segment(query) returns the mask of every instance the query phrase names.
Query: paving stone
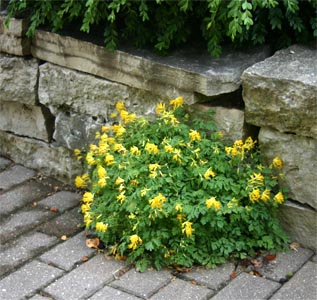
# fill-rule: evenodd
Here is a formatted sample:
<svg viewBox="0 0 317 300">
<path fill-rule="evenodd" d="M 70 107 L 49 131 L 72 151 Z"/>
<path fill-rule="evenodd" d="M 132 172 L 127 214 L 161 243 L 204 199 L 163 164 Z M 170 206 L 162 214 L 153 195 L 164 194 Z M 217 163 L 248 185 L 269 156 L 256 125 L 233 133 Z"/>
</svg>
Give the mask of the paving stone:
<svg viewBox="0 0 317 300">
<path fill-rule="evenodd" d="M 226 263 L 221 265 L 214 269 L 196 268 L 192 270 L 192 271 L 181 276 L 184 278 L 188 280 L 195 280 L 198 284 L 203 285 L 205 285 L 212 289 L 217 290 L 223 287 L 230 279 L 230 275 L 234 270 L 235 267 L 233 263 Z"/>
<path fill-rule="evenodd" d="M 317 263 L 317 254 L 316 254 L 311 258 L 311 262 L 312 261 L 316 263 Z"/>
<path fill-rule="evenodd" d="M 3 221 L 0 227 L 0 240 L 4 243 L 17 236 L 29 230 L 44 221 L 45 219 L 50 218 L 52 213 L 47 211 L 34 210 L 28 211 L 22 211 L 15 214 L 8 218 Z"/>
<path fill-rule="evenodd" d="M 152 270 L 148 270 L 142 273 L 138 272 L 133 268 L 126 273 L 118 280 L 114 281 L 111 285 L 112 287 L 121 289 L 122 290 L 135 295 L 142 298 L 148 298 L 164 286 L 169 283 L 173 276 L 167 270 L 162 270 L 159 272 Z"/>
<path fill-rule="evenodd" d="M 185 300 L 203 300 L 208 299 L 215 293 L 208 288 L 197 285 L 193 285 L 191 282 L 177 279 L 171 281 L 168 285 L 164 287 L 155 294 L 150 300 L 167 300 L 175 298 Z"/>
<path fill-rule="evenodd" d="M 30 259 L 44 250 L 48 248 L 58 242 L 58 239 L 54 237 L 48 236 L 42 233 L 34 232 L 29 235 L 23 236 L 13 242 L 9 244 L 9 247 L 3 246 L 6 250 L 0 252 L 0 276 L 13 268 L 15 268 L 20 264 Z"/>
<path fill-rule="evenodd" d="M 1 157 L 0 158 L 0 171 L 3 170 L 8 167 L 11 163 L 11 161 L 5 158 Z"/>
<path fill-rule="evenodd" d="M 317 267 L 315 263 L 309 261 L 286 283 L 280 289 L 270 300 L 281 300 L 285 299 L 292 300 L 300 300 L 317 299 L 317 290 L 316 286 L 317 278 Z"/>
<path fill-rule="evenodd" d="M 64 212 L 64 211 L 79 205 L 81 197 L 79 194 L 68 191 L 60 191 L 44 199 L 38 203 L 40 206 L 52 208 L 51 207 L 57 208 L 59 212 Z"/>
<path fill-rule="evenodd" d="M 290 251 L 282 253 L 278 253 L 276 259 L 270 263 L 270 268 L 264 270 L 263 275 L 268 278 L 277 281 L 286 281 L 289 276 L 297 271 L 301 266 L 305 264 L 305 262 L 309 260 L 313 253 L 310 249 L 300 248 L 295 251 Z"/>
<path fill-rule="evenodd" d="M 15 165 L 4 171 L 0 173 L 0 190 L 3 189 L 7 189 L 11 187 L 27 180 L 31 178 L 36 174 L 35 171 L 31 170 L 19 165 Z"/>
<path fill-rule="evenodd" d="M 114 288 L 107 286 L 105 286 L 105 287 L 95 294 L 90 298 L 88 300 L 132 300 L 136 300 L 141 299 L 131 295 L 130 295 L 122 291 L 114 289 Z"/>
<path fill-rule="evenodd" d="M 37 261 L 33 261 L 6 277 L 0 281 L 0 299 L 11 300 L 19 300 L 23 297 L 30 295 L 34 293 L 39 289 L 48 284 L 54 280 L 61 275 L 62 275 L 63 271 L 53 267 Z"/>
<path fill-rule="evenodd" d="M 67 235 L 68 237 L 72 236 L 78 232 L 81 228 L 83 223 L 83 219 L 82 215 L 78 212 L 78 208 L 75 208 L 74 210 L 68 211 L 57 217 L 43 224 L 38 227 L 38 230 L 47 234 L 56 236 L 60 238 L 63 235 Z"/>
<path fill-rule="evenodd" d="M 80 266 L 50 285 L 44 289 L 44 292 L 59 300 L 74 300 L 85 299 L 90 296 L 96 291 L 112 280 L 113 280 L 113 274 L 118 270 L 123 269 L 125 265 L 122 261 L 109 260 L 107 261 L 103 255 L 98 255 L 84 263 Z"/>
<path fill-rule="evenodd" d="M 53 298 L 49 297 L 45 297 L 38 294 L 35 295 L 31 298 L 28 300 L 50 300 Z"/>
<path fill-rule="evenodd" d="M 24 184 L 4 193 L 0 195 L 0 201 L 1 207 L 0 216 L 8 214 L 17 209 L 27 204 L 38 200 L 47 195 L 48 193 L 53 191 L 53 188 L 35 181 L 31 179 L 31 181 Z"/>
<path fill-rule="evenodd" d="M 280 284 L 266 279 L 261 277 L 252 276 L 246 273 L 241 273 L 240 275 L 227 285 L 224 289 L 220 290 L 221 291 L 213 297 L 209 299 L 214 300 L 244 300 L 248 299 L 265 300 L 269 298 L 280 286 Z"/>
<path fill-rule="evenodd" d="M 86 256 L 90 257 L 96 251 L 87 247 L 85 244 L 85 238 L 82 232 L 68 240 L 58 245 L 49 251 L 43 254 L 39 259 L 49 264 L 53 264 L 60 268 L 68 271 L 72 269 L 76 264 L 76 263 L 80 262 L 82 257 Z"/>
</svg>

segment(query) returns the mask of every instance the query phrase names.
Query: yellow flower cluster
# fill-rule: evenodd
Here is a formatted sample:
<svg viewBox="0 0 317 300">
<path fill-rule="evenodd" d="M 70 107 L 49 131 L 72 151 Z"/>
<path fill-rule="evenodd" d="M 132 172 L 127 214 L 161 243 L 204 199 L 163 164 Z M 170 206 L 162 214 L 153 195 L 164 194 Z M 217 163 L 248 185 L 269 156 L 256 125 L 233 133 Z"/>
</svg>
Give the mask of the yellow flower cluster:
<svg viewBox="0 0 317 300">
<path fill-rule="evenodd" d="M 247 150 L 249 151 L 255 147 L 253 146 L 257 143 L 250 137 L 248 137 L 244 144 L 242 140 L 238 140 L 234 142 L 233 147 L 225 147 L 225 150 L 227 154 L 232 156 L 233 157 L 238 156 L 242 158 L 243 160 L 245 150 Z"/>
<path fill-rule="evenodd" d="M 273 160 L 273 167 L 274 167 L 280 170 L 283 168 L 283 162 L 279 157 L 275 157 Z"/>
<path fill-rule="evenodd" d="M 97 231 L 102 232 L 106 232 L 108 228 L 108 224 L 104 224 L 103 222 L 97 222 L 95 227 Z"/>
<path fill-rule="evenodd" d="M 212 168 L 208 168 L 206 172 L 204 174 L 204 178 L 207 180 L 211 179 L 209 178 L 211 177 L 215 177 L 216 175 L 214 171 L 213 172 Z"/>
<path fill-rule="evenodd" d="M 166 201 L 167 200 L 166 197 L 164 197 L 160 192 L 158 195 L 153 198 L 149 200 L 149 204 L 150 204 L 152 209 L 161 209 L 163 205 Z"/>
<path fill-rule="evenodd" d="M 209 210 L 212 206 L 216 211 L 220 209 L 221 205 L 220 201 L 217 201 L 215 197 L 212 197 L 206 200 L 206 205 Z"/>
<path fill-rule="evenodd" d="M 192 226 L 192 222 L 186 221 L 182 223 L 182 233 L 185 233 L 187 237 L 188 237 L 192 236 L 193 230 Z"/>
<path fill-rule="evenodd" d="M 135 234 L 136 235 L 131 235 L 130 238 L 130 244 L 128 246 L 129 249 L 135 250 L 139 244 L 142 244 L 142 240 L 139 236 Z"/>
</svg>

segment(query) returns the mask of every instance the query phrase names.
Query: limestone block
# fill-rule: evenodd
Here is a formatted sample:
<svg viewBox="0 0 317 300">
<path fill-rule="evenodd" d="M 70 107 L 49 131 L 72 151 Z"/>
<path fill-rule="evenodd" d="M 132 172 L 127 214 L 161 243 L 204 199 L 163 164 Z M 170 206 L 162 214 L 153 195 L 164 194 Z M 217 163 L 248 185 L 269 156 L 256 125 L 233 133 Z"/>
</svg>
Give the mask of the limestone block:
<svg viewBox="0 0 317 300">
<path fill-rule="evenodd" d="M 46 120 L 42 110 L 40 106 L 34 106 L 23 104 L 16 102 L 10 102 L 2 101 L 0 104 L 1 117 L 0 120 L 0 130 L 9 131 L 16 134 L 29 137 L 40 139 L 45 141 L 49 141 L 50 137 L 48 131 L 46 127 Z"/>
<path fill-rule="evenodd" d="M 0 52 L 19 56 L 23 56 L 30 55 L 31 51 L 31 46 L 30 48 L 31 43 L 29 38 L 23 37 L 10 36 L 8 35 L 0 34 Z"/>
<path fill-rule="evenodd" d="M 287 233 L 293 241 L 297 241 L 304 247 L 312 249 L 313 251 L 317 251 L 317 239 L 316 235 L 317 221 L 317 215 L 316 211 L 300 205 L 290 201 L 286 201 L 280 208 L 279 214 L 279 218 L 282 226 Z"/>
<path fill-rule="evenodd" d="M 275 130 L 261 127 L 259 135 L 259 141 L 263 156 L 267 158 L 270 162 L 275 156 L 279 156 L 284 162 L 283 172 L 285 176 L 286 183 L 290 189 L 289 194 L 289 198 L 290 198 L 304 204 L 307 204 L 316 209 L 317 207 L 317 191 L 316 187 L 317 179 L 317 162 L 316 160 L 317 140 L 290 134 L 281 133 Z"/>
<path fill-rule="evenodd" d="M 50 107 L 63 109 L 65 112 L 70 111 L 97 117 L 102 117 L 107 119 L 109 114 L 115 110 L 115 103 L 119 101 L 125 101 L 127 107 L 131 112 L 135 112 L 139 115 L 145 115 L 152 114 L 155 110 L 156 103 L 167 99 L 149 92 L 144 91 L 124 85 L 116 83 L 84 73 L 48 63 L 46 63 L 40 66 L 39 89 L 39 101 L 43 104 Z"/>
<path fill-rule="evenodd" d="M 29 25 L 29 21 L 26 19 L 17 19 L 12 17 L 10 19 L 8 27 L 5 27 L 5 22 L 6 16 L 0 16 L 0 35 L 2 34 L 15 36 L 17 37 L 21 37 L 25 36 L 27 30 Z"/>
<path fill-rule="evenodd" d="M 0 102 L 5 101 L 14 101 L 26 104 L 33 105 L 37 104 L 37 87 L 38 65 L 38 61 L 35 59 L 29 59 L 27 60 L 23 58 L 4 55 L 0 53 Z"/>
<path fill-rule="evenodd" d="M 167 57 L 160 57 L 144 50 L 123 49 L 111 52 L 100 46 L 86 41 L 82 41 L 68 36 L 63 36 L 45 31 L 37 30 L 33 39 L 31 50 L 33 56 L 49 62 L 95 75 L 133 87 L 152 92 L 158 95 L 171 98 L 182 95 L 189 104 L 195 102 L 195 92 L 208 96 L 212 96 L 231 92 L 240 88 L 240 76 L 245 69 L 268 56 L 268 48 L 260 48 L 254 49 L 250 52 L 227 51 L 219 58 L 213 58 L 207 53 L 202 54 L 194 51 L 179 52 Z"/>
<path fill-rule="evenodd" d="M 218 107 L 209 106 L 205 104 L 194 104 L 189 107 L 190 114 L 194 118 L 201 118 L 200 112 L 207 113 L 206 118 L 210 113 L 214 112 L 214 115 L 211 115 L 210 118 L 215 121 L 218 130 L 222 132 L 226 141 L 233 142 L 237 140 L 244 139 L 251 135 L 252 137 L 254 134 L 254 130 L 253 126 L 245 124 L 244 117 L 244 112 L 241 110 L 233 108 Z M 205 120 L 208 121 L 208 119 Z"/>
<path fill-rule="evenodd" d="M 19 163 L 27 167 L 38 170 L 44 174 L 50 176 L 68 184 L 73 184 L 73 181 L 76 175 L 81 174 L 83 171 L 80 164 L 76 159 L 72 151 L 62 147 L 58 147 L 38 140 L 17 136 L 0 130 L 0 154 L 11 159 L 17 163 Z"/>
<path fill-rule="evenodd" d="M 316 99 L 317 91 L 317 69 L 316 65 L 317 55 L 317 50 L 295 45 L 292 47 L 278 51 L 271 57 L 248 68 L 242 75 L 243 97 L 245 103 L 246 121 L 251 124 L 262 127 L 272 127 L 282 132 L 289 132 L 310 137 L 317 138 L 317 124 L 315 120 L 317 109 L 317 103 Z"/>
</svg>

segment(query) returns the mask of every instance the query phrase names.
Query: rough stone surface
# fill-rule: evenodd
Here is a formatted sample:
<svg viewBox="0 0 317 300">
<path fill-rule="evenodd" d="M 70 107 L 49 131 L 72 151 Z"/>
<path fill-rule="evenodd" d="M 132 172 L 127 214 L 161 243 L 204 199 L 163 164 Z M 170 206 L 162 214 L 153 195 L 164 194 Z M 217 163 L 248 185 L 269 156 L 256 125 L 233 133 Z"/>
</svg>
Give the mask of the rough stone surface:
<svg viewBox="0 0 317 300">
<path fill-rule="evenodd" d="M 161 288 L 167 284 L 172 279 L 172 275 L 167 271 L 163 270 L 159 273 L 152 270 L 152 271 L 148 270 L 142 273 L 138 272 L 134 269 L 132 269 L 126 273 L 118 280 L 114 281 L 111 285 L 112 287 L 121 289 L 122 290 L 134 294 L 139 297 L 144 298 L 148 298 Z"/>
<path fill-rule="evenodd" d="M 240 76 L 246 68 L 268 56 L 268 48 L 255 49 L 252 53 L 226 52 L 219 58 L 213 58 L 207 53 L 198 55 L 194 52 L 178 53 L 165 58 L 139 50 L 128 50 L 111 52 L 104 49 L 104 47 L 70 37 L 37 30 L 34 37 L 31 51 L 33 56 L 52 63 L 86 72 L 114 81 L 155 93 L 162 96 L 173 97 L 188 94 L 187 101 L 193 103 L 193 91 L 209 96 L 217 95 L 234 91 L 240 88 Z"/>
<path fill-rule="evenodd" d="M 42 233 L 36 232 L 28 235 L 22 236 L 17 240 L 7 245 L 3 245 L 0 254 L 0 276 L 12 269 L 17 267 L 17 266 L 33 257 L 35 255 L 47 249 L 59 241 L 54 237 L 48 236 Z"/>
<path fill-rule="evenodd" d="M 292 240 L 298 242 L 305 247 L 309 248 L 317 252 L 317 238 L 316 234 L 317 222 L 317 215 L 316 211 L 290 201 L 286 201 L 280 208 L 279 213 L 279 217 L 281 224 L 284 229 L 288 234 Z"/>
<path fill-rule="evenodd" d="M 52 145 L 39 141 L 28 138 L 20 137 L 0 130 L 0 154 L 9 157 L 14 161 L 22 164 L 28 167 L 39 170 L 44 174 L 55 178 L 65 183 L 69 183 L 73 184 L 73 180 L 75 176 L 82 173 L 82 169 L 80 164 L 76 159 L 72 151 L 65 148 Z M 2 182 L 0 179 L 0 186 Z"/>
<path fill-rule="evenodd" d="M 25 37 L 18 37 L 10 35 L 2 34 L 0 34 L 0 52 L 1 52 L 13 55 L 21 56 L 25 56 L 30 55 L 31 51 L 31 42 L 29 38 Z"/>
<path fill-rule="evenodd" d="M 38 294 L 34 295 L 31 299 L 30 297 L 30 300 L 51 300 L 52 298 L 45 297 Z"/>
<path fill-rule="evenodd" d="M 15 134 L 25 136 L 31 137 L 39 139 L 46 141 L 50 140 L 47 129 L 45 124 L 46 120 L 41 108 L 37 106 L 23 104 L 16 102 L 10 102 L 2 101 L 0 104 L 0 110 L 2 114 L 0 121 L 0 130 L 9 131 Z"/>
<path fill-rule="evenodd" d="M 300 270 L 269 300 L 274 300 L 289 299 L 296 300 L 313 299 L 317 299 L 317 291 L 316 287 L 317 277 L 317 269 L 316 264 L 311 262 L 307 262 L 301 270 Z"/>
<path fill-rule="evenodd" d="M 77 263 L 79 263 L 84 256 L 90 257 L 96 251 L 87 247 L 85 244 L 85 238 L 82 232 L 68 240 L 58 245 L 49 251 L 42 255 L 39 259 L 47 263 L 47 264 L 51 264 L 56 266 L 67 271 L 71 270 Z"/>
<path fill-rule="evenodd" d="M 176 299 L 189 300 L 206 300 L 210 298 L 214 293 L 213 291 L 205 287 L 194 285 L 190 282 L 177 279 L 171 281 L 168 285 L 164 287 L 150 299 L 153 300 L 159 300 Z"/>
<path fill-rule="evenodd" d="M 37 261 L 33 261 L 6 277 L 0 281 L 0 299 L 11 300 L 17 300 L 36 292 L 36 290 L 48 284 L 61 275 L 62 275 L 63 271 L 53 267 Z"/>
<path fill-rule="evenodd" d="M 289 198 L 304 204 L 308 204 L 315 209 L 317 208 L 317 188 L 316 190 L 317 175 L 316 171 L 317 167 L 316 153 L 317 145 L 317 140 L 290 134 L 281 133 L 275 130 L 264 127 L 260 129 L 259 138 L 259 142 L 261 146 L 262 154 L 271 162 L 275 156 L 279 156 L 284 162 L 283 172 L 285 175 L 285 182 L 289 188 Z"/>
<path fill-rule="evenodd" d="M 42 206 L 50 208 L 55 208 L 60 212 L 64 212 L 64 211 L 79 205 L 81 197 L 82 196 L 78 194 L 73 192 L 67 191 L 60 191 L 38 202 L 39 205 Z"/>
<path fill-rule="evenodd" d="M 3 189 L 8 189 L 31 178 L 36 174 L 35 171 L 31 170 L 19 165 L 16 165 L 0 173 L 0 190 Z"/>
<path fill-rule="evenodd" d="M 235 267 L 233 263 L 226 263 L 213 269 L 197 268 L 188 273 L 185 273 L 183 277 L 187 280 L 193 280 L 197 282 L 198 284 L 207 286 L 212 289 L 214 290 L 218 290 L 224 286 L 230 279 L 230 274 L 234 271 Z"/>
<path fill-rule="evenodd" d="M 27 59 L 12 56 L 4 55 L 0 53 L 0 102 L 5 101 L 14 101 L 25 104 L 34 105 L 37 103 L 37 92 L 38 62 L 36 59 Z"/>
<path fill-rule="evenodd" d="M 9 160 L 2 157 L 0 157 L 0 171 L 1 171 L 8 167 L 12 162 Z"/>
<path fill-rule="evenodd" d="M 28 28 L 29 23 L 27 19 L 22 19 L 10 18 L 9 24 L 8 27 L 5 27 L 4 21 L 5 23 L 6 16 L 0 16 L 0 35 L 2 34 L 14 36 L 19 37 L 24 37 Z"/>
<path fill-rule="evenodd" d="M 221 290 L 218 294 L 211 298 L 211 300 L 241 300 L 250 299 L 265 300 L 269 298 L 280 286 L 280 284 L 266 279 L 261 277 L 252 276 L 246 273 L 241 273 L 238 277 L 233 280 L 228 286 Z"/>
<path fill-rule="evenodd" d="M 309 137 L 317 137 L 317 123 L 315 122 L 317 107 L 316 101 L 317 87 L 317 70 L 316 66 L 317 50 L 295 45 L 289 48 L 278 51 L 271 57 L 250 67 L 244 72 L 242 77 L 243 93 L 243 98 L 245 102 L 246 122 L 262 127 L 272 127 L 282 132 L 290 132 Z"/>
<path fill-rule="evenodd" d="M 106 261 L 104 256 L 99 255 L 92 258 L 94 259 L 89 260 L 76 269 L 72 271 L 47 287 L 44 291 L 55 298 L 62 300 L 78 299 L 82 299 L 91 295 L 100 288 L 106 283 L 113 280 L 113 273 L 120 269 L 124 268 L 123 262 L 111 260 L 112 261 Z"/>
<path fill-rule="evenodd" d="M 105 287 L 95 294 L 90 298 L 88 300 L 132 300 L 139 300 L 140 298 L 128 294 L 122 291 L 114 289 L 108 286 L 105 286 Z"/>
</svg>

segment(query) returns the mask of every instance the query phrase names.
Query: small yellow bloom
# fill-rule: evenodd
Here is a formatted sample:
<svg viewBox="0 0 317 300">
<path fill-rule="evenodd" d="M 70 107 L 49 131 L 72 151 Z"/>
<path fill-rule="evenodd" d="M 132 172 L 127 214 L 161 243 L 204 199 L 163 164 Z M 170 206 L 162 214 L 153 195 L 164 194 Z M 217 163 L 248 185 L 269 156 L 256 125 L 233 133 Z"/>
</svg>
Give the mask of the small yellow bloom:
<svg viewBox="0 0 317 300">
<path fill-rule="evenodd" d="M 280 191 L 279 193 L 275 195 L 274 200 L 276 202 L 280 204 L 282 204 L 284 201 L 284 197 L 282 193 Z"/>
<path fill-rule="evenodd" d="M 147 192 L 151 190 L 152 189 L 146 188 L 145 188 L 141 190 L 141 197 L 144 197 L 147 193 Z"/>
<path fill-rule="evenodd" d="M 256 189 L 252 189 L 254 190 L 250 193 L 249 194 L 249 198 L 252 203 L 253 203 L 258 200 L 259 200 L 259 199 L 261 195 L 260 196 L 260 191 L 257 187 Z"/>
<path fill-rule="evenodd" d="M 157 196 L 149 200 L 149 202 L 151 206 L 152 209 L 159 208 L 157 209 L 161 209 L 163 205 L 166 201 L 167 200 L 166 197 L 164 197 L 160 192 Z"/>
<path fill-rule="evenodd" d="M 148 142 L 145 146 L 145 150 L 150 154 L 155 154 L 159 153 L 159 151 L 158 146 L 152 143 L 150 143 Z"/>
<path fill-rule="evenodd" d="M 125 153 L 127 151 L 125 147 L 121 144 L 119 143 L 117 143 L 113 145 L 113 150 L 117 152 Z"/>
<path fill-rule="evenodd" d="M 137 148 L 139 147 L 133 146 L 130 148 L 130 152 L 135 155 L 141 155 L 141 151 Z"/>
<path fill-rule="evenodd" d="M 250 179 L 248 181 L 249 184 L 254 185 L 260 185 L 260 186 L 264 185 L 264 176 L 260 173 L 253 173 L 250 177 Z"/>
<path fill-rule="evenodd" d="M 279 169 L 279 170 L 283 168 L 283 162 L 279 157 L 275 157 L 273 160 L 273 166 L 278 169 Z"/>
<path fill-rule="evenodd" d="M 113 119 L 117 117 L 117 113 L 111 113 L 110 115 L 110 119 L 111 118 Z"/>
<path fill-rule="evenodd" d="M 109 166 L 115 163 L 114 158 L 114 156 L 110 154 L 108 154 L 106 155 L 104 160 L 107 165 Z"/>
<path fill-rule="evenodd" d="M 96 225 L 96 230 L 100 232 L 104 232 L 107 231 L 108 227 L 108 224 L 104 224 L 103 222 L 97 222 Z"/>
<path fill-rule="evenodd" d="M 100 178 L 98 181 L 98 186 L 100 186 L 102 188 L 106 186 L 107 185 L 106 178 Z"/>
<path fill-rule="evenodd" d="M 182 232 L 186 234 L 187 237 L 190 237 L 192 234 L 193 230 L 192 226 L 192 222 L 186 221 L 182 223 Z"/>
<path fill-rule="evenodd" d="M 116 124 L 112 126 L 112 130 L 115 132 L 116 136 L 120 136 L 124 134 L 126 131 L 126 129 L 120 124 L 118 125 Z"/>
<path fill-rule="evenodd" d="M 94 144 L 90 144 L 89 147 L 91 152 L 97 152 L 98 151 L 98 147 Z"/>
<path fill-rule="evenodd" d="M 156 107 L 156 112 L 158 115 L 162 114 L 165 110 L 165 103 L 161 103 L 163 102 L 159 103 Z"/>
<path fill-rule="evenodd" d="M 86 173 L 87 177 L 83 175 L 84 176 L 76 176 L 75 181 L 75 186 L 78 188 L 86 188 L 87 186 L 87 182 L 89 179 L 88 173 L 87 175 Z"/>
<path fill-rule="evenodd" d="M 124 178 L 123 180 L 120 176 L 118 177 L 117 178 L 115 182 L 116 185 L 120 185 L 120 184 L 124 183 Z"/>
<path fill-rule="evenodd" d="M 85 212 L 84 215 L 84 223 L 87 228 L 92 222 L 92 216 L 91 212 Z"/>
<path fill-rule="evenodd" d="M 256 143 L 256 141 L 252 141 L 254 140 L 250 137 L 248 137 L 245 142 L 243 146 L 244 149 L 249 150 L 253 149 L 253 148 Z"/>
<path fill-rule="evenodd" d="M 108 133 L 111 129 L 111 127 L 109 126 L 103 126 L 102 125 L 101 130 L 103 133 Z"/>
<path fill-rule="evenodd" d="M 119 192 L 122 192 L 125 188 L 124 184 L 120 184 L 120 185 L 118 189 Z"/>
<path fill-rule="evenodd" d="M 129 181 L 131 182 L 130 183 L 133 185 L 137 186 L 139 183 L 137 180 L 133 179 Z"/>
<path fill-rule="evenodd" d="M 176 204 L 175 209 L 177 212 L 181 212 L 182 211 L 182 207 L 181 204 Z"/>
<path fill-rule="evenodd" d="M 204 178 L 207 180 L 211 179 L 209 178 L 211 177 L 215 177 L 216 174 L 213 172 L 212 168 L 208 168 L 204 175 Z"/>
<path fill-rule="evenodd" d="M 121 192 L 116 198 L 118 202 L 119 200 L 121 204 L 123 203 L 126 198 L 125 193 L 125 191 Z"/>
<path fill-rule="evenodd" d="M 190 130 L 189 136 L 190 136 L 191 141 L 199 141 L 201 140 L 201 136 L 199 132 L 195 130 Z"/>
<path fill-rule="evenodd" d="M 84 214 L 88 212 L 90 209 L 90 204 L 82 204 L 81 207 L 82 214 L 83 212 Z"/>
<path fill-rule="evenodd" d="M 107 172 L 105 168 L 100 165 L 98 165 L 97 169 L 98 177 L 101 178 L 105 178 L 107 176 Z"/>
<path fill-rule="evenodd" d="M 150 172 L 155 171 L 158 169 L 161 169 L 161 166 L 159 164 L 155 163 L 156 164 L 149 164 L 148 168 Z"/>
<path fill-rule="evenodd" d="M 96 164 L 96 162 L 94 158 L 92 153 L 90 152 L 88 152 L 86 156 L 86 160 L 89 166 L 90 164 L 91 166 Z"/>
<path fill-rule="evenodd" d="M 265 202 L 269 200 L 270 198 L 270 191 L 269 189 L 265 189 L 262 194 L 261 196 L 261 200 Z"/>
<path fill-rule="evenodd" d="M 74 152 L 75 156 L 79 156 L 81 153 L 81 151 L 80 150 L 76 148 L 75 150 L 74 148 Z"/>
<path fill-rule="evenodd" d="M 169 104 L 172 105 L 174 110 L 177 108 L 182 106 L 183 104 L 183 97 L 178 97 L 174 99 L 169 101 Z"/>
<path fill-rule="evenodd" d="M 90 192 L 85 192 L 83 196 L 82 201 L 87 204 L 91 203 L 93 201 L 94 197 L 94 195 Z"/>
<path fill-rule="evenodd" d="M 171 145 L 165 145 L 164 147 L 164 151 L 168 153 L 173 153 L 174 149 Z"/>
<path fill-rule="evenodd" d="M 142 239 L 137 235 L 133 235 L 131 236 L 130 237 L 130 244 L 128 246 L 129 249 L 135 250 L 137 248 L 138 244 L 142 244 Z"/>
<path fill-rule="evenodd" d="M 212 197 L 206 200 L 206 205 L 209 210 L 212 206 L 217 212 L 217 209 L 218 211 L 221 205 L 220 201 L 217 201 L 215 197 Z"/>
<path fill-rule="evenodd" d="M 119 113 L 123 110 L 125 110 L 125 105 L 123 101 L 119 102 L 117 102 L 115 106 L 117 110 Z"/>
</svg>

